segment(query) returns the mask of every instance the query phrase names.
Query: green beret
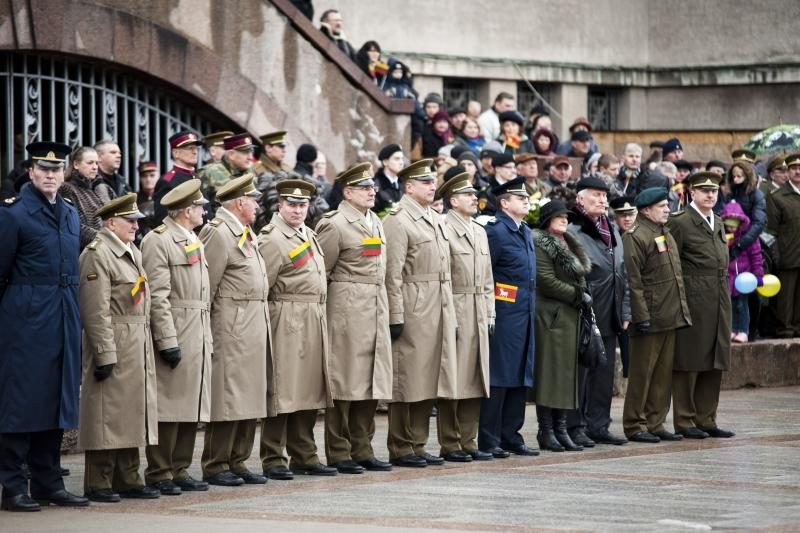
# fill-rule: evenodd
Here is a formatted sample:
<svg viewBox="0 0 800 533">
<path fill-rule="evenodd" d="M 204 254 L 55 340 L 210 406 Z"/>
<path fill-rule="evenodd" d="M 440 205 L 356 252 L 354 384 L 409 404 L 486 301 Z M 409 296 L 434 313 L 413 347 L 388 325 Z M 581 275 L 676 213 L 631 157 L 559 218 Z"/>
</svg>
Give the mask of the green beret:
<svg viewBox="0 0 800 533">
<path fill-rule="evenodd" d="M 666 188 L 658 187 L 653 187 L 642 190 L 635 198 L 634 203 L 637 209 L 645 208 L 660 202 L 668 198 L 668 191 Z"/>
</svg>

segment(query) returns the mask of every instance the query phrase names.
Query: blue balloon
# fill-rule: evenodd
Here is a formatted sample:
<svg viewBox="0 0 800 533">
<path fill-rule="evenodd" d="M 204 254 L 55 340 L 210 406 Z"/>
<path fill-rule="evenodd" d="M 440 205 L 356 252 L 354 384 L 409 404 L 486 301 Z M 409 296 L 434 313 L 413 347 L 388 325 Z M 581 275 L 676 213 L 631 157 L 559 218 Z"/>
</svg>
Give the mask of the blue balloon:
<svg viewBox="0 0 800 533">
<path fill-rule="evenodd" d="M 742 294 L 747 294 L 751 293 L 756 290 L 757 284 L 757 279 L 754 274 L 747 272 L 743 272 L 736 277 L 734 281 L 734 285 L 737 291 Z"/>
</svg>

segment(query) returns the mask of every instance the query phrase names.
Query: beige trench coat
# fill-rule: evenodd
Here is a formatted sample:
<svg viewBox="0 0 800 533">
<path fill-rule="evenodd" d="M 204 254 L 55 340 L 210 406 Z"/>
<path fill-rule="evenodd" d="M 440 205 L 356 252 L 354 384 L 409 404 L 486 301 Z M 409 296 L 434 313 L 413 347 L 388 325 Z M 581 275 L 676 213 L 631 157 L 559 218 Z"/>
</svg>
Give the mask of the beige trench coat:
<svg viewBox="0 0 800 533">
<path fill-rule="evenodd" d="M 147 234 L 141 243 L 143 265 L 147 273 L 151 290 L 151 328 L 156 351 L 180 347 L 182 359 L 174 370 L 155 353 L 158 390 L 158 422 L 193 422 L 209 420 L 211 407 L 211 355 L 213 351 L 210 321 L 210 298 L 208 268 L 205 256 L 202 252 L 199 260 L 190 265 L 184 248 L 190 244 L 188 232 L 167 216 L 162 225 Z"/>
<path fill-rule="evenodd" d="M 452 210 L 446 216 L 444 225 L 450 246 L 452 287 L 455 312 L 458 325 L 458 335 L 456 345 L 458 363 L 455 398 L 462 399 L 489 396 L 489 339 L 488 328 L 490 323 L 494 323 L 494 285 L 487 237 L 483 227 L 472 220 L 465 220 Z"/>
<path fill-rule="evenodd" d="M 387 268 L 386 283 L 390 317 L 390 324 L 405 324 L 401 336 L 393 342 L 393 402 L 415 402 L 439 397 L 450 399 L 456 396 L 457 361 L 456 356 L 456 323 L 450 277 L 449 246 L 440 216 L 431 210 L 425 210 L 408 196 L 404 196 L 384 221 L 387 243 Z"/>
<path fill-rule="evenodd" d="M 268 225 L 261 230 L 259 237 L 259 248 L 266 262 L 269 280 L 269 307 L 273 329 L 273 351 L 269 362 L 268 405 L 269 416 L 305 410 L 324 408 L 330 404 L 327 363 L 328 345 L 325 306 L 327 286 L 323 254 L 313 231 L 304 226 L 305 238 L 296 230 L 291 227 L 276 213 Z M 290 253 L 306 242 L 310 243 L 312 257 L 298 268 L 290 258 Z"/>
<path fill-rule="evenodd" d="M 157 397 L 156 374 L 150 326 L 150 288 L 146 282 L 141 300 L 135 306 L 131 292 L 140 277 L 146 277 L 139 251 L 133 244 L 129 250 L 110 230 L 104 228 L 97 235 L 96 239 L 85 248 L 80 257 L 80 310 L 83 327 L 83 368 L 80 404 L 79 447 L 90 450 L 133 448 L 158 443 L 157 422 Z M 95 367 L 114 364 L 112 375 L 103 381 L 97 381 L 94 375 Z"/>
<path fill-rule="evenodd" d="M 317 225 L 318 241 L 324 253 L 325 268 L 328 273 L 327 319 L 330 344 L 329 363 L 331 394 L 334 400 L 354 401 L 367 400 L 390 400 L 392 396 L 392 358 L 388 306 L 385 284 L 386 262 L 385 234 L 380 220 L 371 210 L 367 212 L 367 218 L 344 200 L 338 210 L 326 213 Z M 379 255 L 364 255 L 364 239 L 373 237 L 381 240 Z"/>
<path fill-rule="evenodd" d="M 254 237 L 248 255 L 237 245 L 244 230 L 236 218 L 224 208 L 220 208 L 215 218 L 201 230 L 199 237 L 204 245 L 208 266 L 211 301 L 211 326 L 214 344 L 211 375 L 211 422 L 260 418 L 266 416 L 267 374 L 267 360 L 270 347 L 270 323 L 267 302 L 268 289 L 265 265 Z"/>
</svg>

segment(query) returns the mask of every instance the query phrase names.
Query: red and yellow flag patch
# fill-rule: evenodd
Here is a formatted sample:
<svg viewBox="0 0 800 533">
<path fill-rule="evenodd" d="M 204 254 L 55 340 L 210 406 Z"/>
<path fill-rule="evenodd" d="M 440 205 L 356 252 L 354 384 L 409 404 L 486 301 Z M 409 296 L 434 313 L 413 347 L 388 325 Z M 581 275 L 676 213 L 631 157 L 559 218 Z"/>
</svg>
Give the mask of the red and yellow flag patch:
<svg viewBox="0 0 800 533">
<path fill-rule="evenodd" d="M 288 253 L 288 257 L 297 269 L 307 263 L 313 256 L 313 252 L 309 241 L 305 241 L 305 242 Z"/>
<path fill-rule="evenodd" d="M 658 252 L 666 252 L 668 248 L 667 245 L 666 241 L 666 237 L 664 235 L 660 235 L 654 239 L 657 247 Z"/>
<path fill-rule="evenodd" d="M 143 276 L 139 276 L 134 286 L 130 291 L 133 303 L 134 306 L 139 304 L 142 300 L 146 291 L 146 278 Z"/>
<path fill-rule="evenodd" d="M 253 237 L 249 226 L 245 226 L 242 234 L 238 242 L 238 247 L 243 253 L 246 257 L 250 257 L 252 249 L 252 245 Z"/>
<path fill-rule="evenodd" d="M 498 300 L 513 303 L 516 301 L 517 291 L 518 287 L 516 286 L 498 283 L 495 283 L 495 299 Z"/>
<path fill-rule="evenodd" d="M 376 256 L 381 255 L 381 249 L 382 243 L 381 238 L 377 237 L 365 237 L 362 241 L 362 256 Z"/>
<path fill-rule="evenodd" d="M 188 264 L 193 264 L 199 261 L 201 257 L 201 243 L 198 239 L 193 243 L 189 244 L 185 246 L 185 252 Z"/>
</svg>

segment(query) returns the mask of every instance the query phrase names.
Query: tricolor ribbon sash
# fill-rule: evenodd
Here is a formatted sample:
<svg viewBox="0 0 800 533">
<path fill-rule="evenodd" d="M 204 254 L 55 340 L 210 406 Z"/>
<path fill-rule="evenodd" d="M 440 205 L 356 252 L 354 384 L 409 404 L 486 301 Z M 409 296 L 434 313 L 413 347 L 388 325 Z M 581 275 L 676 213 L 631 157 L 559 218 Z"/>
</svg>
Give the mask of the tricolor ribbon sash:
<svg viewBox="0 0 800 533">
<path fill-rule="evenodd" d="M 199 261 L 201 257 L 201 241 L 197 240 L 192 243 L 185 246 L 185 252 L 188 264 L 193 264 Z"/>
<path fill-rule="evenodd" d="M 362 256 L 376 256 L 381 255 L 381 250 L 382 242 L 380 237 L 365 237 L 362 241 Z"/>
<path fill-rule="evenodd" d="M 238 247 L 246 257 L 250 257 L 252 246 L 253 237 L 249 226 L 245 226 L 242 234 L 238 242 Z"/>
<path fill-rule="evenodd" d="M 668 249 L 666 241 L 666 237 L 664 235 L 660 235 L 654 239 L 657 247 L 658 252 L 663 253 L 661 252 L 666 252 Z"/>
<path fill-rule="evenodd" d="M 516 301 L 517 291 L 518 287 L 516 286 L 498 283 L 495 283 L 495 299 L 498 300 L 513 303 Z"/>
<path fill-rule="evenodd" d="M 295 267 L 298 268 L 305 264 L 314 256 L 309 241 L 306 241 L 289 252 L 288 256 Z"/>
<path fill-rule="evenodd" d="M 138 305 L 141 301 L 146 291 L 146 278 L 143 276 L 139 276 L 136 283 L 130 292 L 134 306 Z"/>
<path fill-rule="evenodd" d="M 734 245 L 734 233 L 726 233 L 725 236 L 728 247 L 733 247 Z"/>
</svg>

